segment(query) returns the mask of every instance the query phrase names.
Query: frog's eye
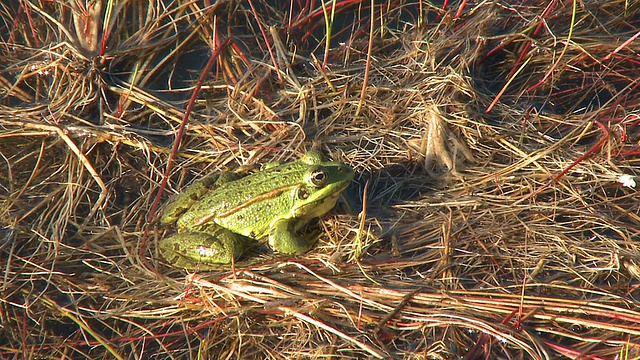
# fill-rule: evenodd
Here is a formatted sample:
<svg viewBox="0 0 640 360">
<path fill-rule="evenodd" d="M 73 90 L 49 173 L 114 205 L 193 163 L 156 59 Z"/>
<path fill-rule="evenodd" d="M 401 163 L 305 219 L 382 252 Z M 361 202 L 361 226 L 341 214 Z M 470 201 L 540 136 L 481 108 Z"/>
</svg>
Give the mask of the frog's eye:
<svg viewBox="0 0 640 360">
<path fill-rule="evenodd" d="M 313 185 L 318 188 L 325 186 L 328 180 L 328 176 L 326 172 L 326 170 L 321 168 L 322 169 L 317 169 L 312 171 L 309 178 L 312 185 Z"/>
</svg>

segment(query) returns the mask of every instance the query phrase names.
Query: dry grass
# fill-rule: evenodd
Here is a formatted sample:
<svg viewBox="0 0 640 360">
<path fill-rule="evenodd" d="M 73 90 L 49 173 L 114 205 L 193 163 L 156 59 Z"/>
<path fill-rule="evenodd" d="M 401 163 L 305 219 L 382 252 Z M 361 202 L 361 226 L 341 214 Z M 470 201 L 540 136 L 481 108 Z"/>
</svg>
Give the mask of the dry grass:
<svg viewBox="0 0 640 360">
<path fill-rule="evenodd" d="M 524 1 L 516 5 L 484 2 L 450 3 L 446 9 L 429 3 L 404 2 L 377 4 L 372 20 L 369 2 L 338 2 L 325 8 L 314 2 L 219 2 L 206 8 L 191 2 L 107 2 L 90 9 L 61 1 L 12 3 L 0 5 L 0 263 L 3 270 L 0 297 L 0 352 L 3 358 L 151 358 L 334 358 L 519 359 L 630 359 L 640 357 L 640 206 L 636 185 L 640 160 L 639 81 L 640 5 L 623 0 L 595 2 Z M 353 166 L 359 174 L 346 193 L 361 216 L 338 210 L 320 222 L 326 234 L 309 254 L 295 258 L 259 248 L 230 268 L 192 274 L 169 267 L 156 254 L 156 241 L 174 230 L 160 228 L 156 220 L 167 198 L 206 173 L 274 160 L 293 160 L 312 148 Z"/>
</svg>

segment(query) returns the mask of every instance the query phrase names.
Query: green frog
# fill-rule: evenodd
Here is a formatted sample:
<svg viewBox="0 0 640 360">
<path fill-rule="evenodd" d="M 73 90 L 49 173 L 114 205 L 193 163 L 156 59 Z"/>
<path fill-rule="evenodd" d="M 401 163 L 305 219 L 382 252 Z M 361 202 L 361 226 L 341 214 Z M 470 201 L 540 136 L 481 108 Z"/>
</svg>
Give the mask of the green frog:
<svg viewBox="0 0 640 360">
<path fill-rule="evenodd" d="M 165 211 L 161 219 L 161 224 L 168 225 L 177 222 L 177 233 L 159 242 L 159 252 L 173 266 L 190 269 L 207 268 L 211 265 L 229 263 L 241 256 L 247 238 L 255 240 L 268 239 L 268 243 L 274 250 L 289 254 L 302 254 L 309 250 L 317 239 L 317 234 L 310 239 L 303 238 L 295 233 L 313 218 L 322 216 L 333 208 L 341 194 L 354 178 L 354 170 L 345 164 L 327 161 L 320 152 L 309 152 L 297 161 L 285 163 L 268 163 L 261 171 L 244 175 L 242 171 L 215 173 L 194 184 L 178 195 Z"/>
</svg>

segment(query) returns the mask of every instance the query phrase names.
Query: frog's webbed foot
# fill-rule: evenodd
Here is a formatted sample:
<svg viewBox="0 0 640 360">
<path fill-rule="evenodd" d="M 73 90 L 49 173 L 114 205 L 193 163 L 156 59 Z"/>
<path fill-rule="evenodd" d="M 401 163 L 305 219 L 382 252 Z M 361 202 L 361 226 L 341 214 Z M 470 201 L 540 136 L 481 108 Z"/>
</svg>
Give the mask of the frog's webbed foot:
<svg viewBox="0 0 640 360">
<path fill-rule="evenodd" d="M 276 222 L 273 226 L 270 234 L 269 235 L 269 245 L 275 250 L 283 253 L 300 255 L 308 251 L 318 239 L 320 234 L 311 237 L 309 241 L 295 234 L 295 221 L 284 219 Z"/>
<path fill-rule="evenodd" d="M 232 262 L 234 258 L 238 258 L 242 254 L 244 247 L 242 238 L 236 234 L 224 229 L 219 229 L 212 234 L 200 232 L 185 232 L 176 234 L 159 242 L 158 249 L 161 255 L 173 266 L 189 269 L 196 269 L 200 267 L 199 264 L 227 264 Z"/>
</svg>

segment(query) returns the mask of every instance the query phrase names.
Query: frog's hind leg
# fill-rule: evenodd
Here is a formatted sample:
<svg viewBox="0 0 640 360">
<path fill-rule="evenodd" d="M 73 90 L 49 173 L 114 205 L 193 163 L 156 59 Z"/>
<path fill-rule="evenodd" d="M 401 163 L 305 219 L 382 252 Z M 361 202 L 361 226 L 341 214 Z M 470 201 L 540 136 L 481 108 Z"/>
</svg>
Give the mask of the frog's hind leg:
<svg viewBox="0 0 640 360">
<path fill-rule="evenodd" d="M 227 264 L 238 258 L 242 253 L 244 249 L 243 241 L 240 236 L 225 229 L 218 229 L 211 234 L 202 232 L 185 232 L 176 234 L 161 241 L 158 245 L 158 249 L 160 253 L 168 262 L 174 266 L 189 269 L 206 268 L 206 264 Z"/>
</svg>

